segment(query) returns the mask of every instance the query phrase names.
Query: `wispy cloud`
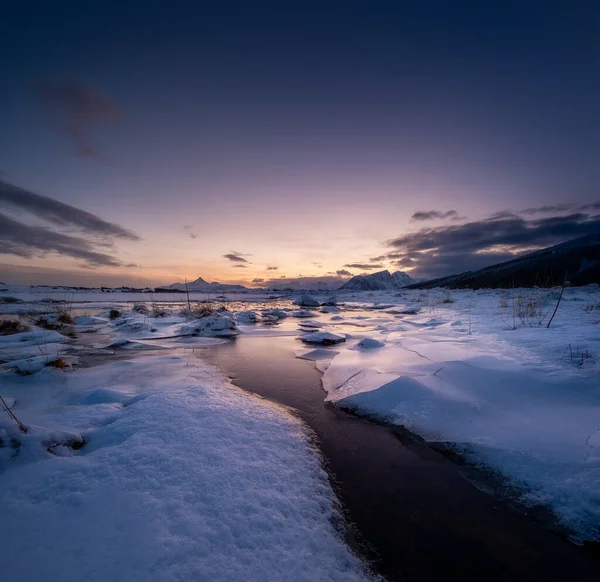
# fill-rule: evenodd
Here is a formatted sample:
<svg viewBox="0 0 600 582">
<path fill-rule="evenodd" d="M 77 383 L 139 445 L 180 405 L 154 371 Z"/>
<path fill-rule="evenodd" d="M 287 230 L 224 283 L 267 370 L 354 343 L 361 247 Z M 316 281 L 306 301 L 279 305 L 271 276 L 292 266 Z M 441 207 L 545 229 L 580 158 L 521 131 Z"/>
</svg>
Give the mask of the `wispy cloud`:
<svg viewBox="0 0 600 582">
<path fill-rule="evenodd" d="M 194 227 L 191 225 L 184 225 L 183 229 L 190 238 L 195 239 L 197 238 L 197 234 L 194 232 Z"/>
<path fill-rule="evenodd" d="M 343 277 L 348 276 L 352 276 L 352 274 L 350 271 L 343 269 L 339 270 L 338 270 L 334 273 L 338 276 L 342 276 Z"/>
<path fill-rule="evenodd" d="M 84 231 L 93 234 L 140 241 L 140 237 L 131 231 L 116 224 L 104 220 L 95 215 L 70 205 L 58 201 L 49 197 L 36 194 L 0 180 L 0 205 L 12 207 L 13 209 L 25 211 L 42 219 L 53 225 L 73 227 Z"/>
<path fill-rule="evenodd" d="M 252 280 L 252 283 L 264 283 L 265 279 L 263 278 L 256 278 Z"/>
<path fill-rule="evenodd" d="M 28 258 L 36 256 L 43 256 L 49 252 L 53 252 L 81 260 L 90 266 L 109 266 L 114 267 L 121 266 L 122 263 L 109 254 L 97 252 L 91 242 L 83 238 L 71 236 L 55 232 L 41 226 L 29 226 L 0 213 L 0 252 L 4 254 L 10 254 Z"/>
<path fill-rule="evenodd" d="M 437 219 L 454 219 L 458 218 L 458 214 L 455 210 L 451 210 L 443 212 L 432 210 L 430 211 L 419 211 L 414 213 L 411 218 L 412 221 L 425 221 Z"/>
<path fill-rule="evenodd" d="M 378 263 L 372 264 L 374 263 L 349 263 L 351 264 L 346 264 L 342 267 L 351 268 L 365 270 L 371 270 L 381 268 L 383 268 L 383 265 Z"/>
<path fill-rule="evenodd" d="M 277 270 L 280 268 L 277 266 L 267 266 L 266 270 L 270 271 Z"/>
<path fill-rule="evenodd" d="M 49 82 L 37 79 L 33 84 L 33 90 L 39 102 L 49 113 L 57 130 L 69 136 L 74 142 L 77 154 L 84 157 L 92 157 L 103 159 L 103 157 L 93 144 L 90 136 L 91 128 L 96 125 L 113 124 L 121 120 L 121 113 L 117 105 L 111 100 L 96 90 L 74 79 L 64 79 L 57 82 Z"/>
<path fill-rule="evenodd" d="M 7 183 L 0 180 L 0 207 L 5 211 L 0 214 L 0 253 L 30 258 L 55 253 L 82 261 L 84 266 L 90 267 L 105 266 L 123 266 L 121 261 L 104 251 L 113 248 L 115 238 L 133 241 L 141 240 L 137 234 L 114 223 L 106 221 L 91 213 L 48 197 L 36 194 Z M 42 220 L 46 225 L 29 224 L 22 218 Z M 74 236 L 72 231 L 79 231 L 80 235 Z M 17 211 L 19 219 L 15 216 L 10 216 Z"/>
<path fill-rule="evenodd" d="M 558 204 L 556 205 L 546 205 L 538 207 L 527 208 L 519 212 L 521 214 L 529 215 L 549 213 L 554 213 L 566 211 L 573 208 L 573 204 Z"/>
<path fill-rule="evenodd" d="M 242 253 L 234 251 L 231 252 L 223 255 L 223 257 L 233 262 L 246 263 L 250 262 L 244 257 L 246 256 Z"/>
</svg>

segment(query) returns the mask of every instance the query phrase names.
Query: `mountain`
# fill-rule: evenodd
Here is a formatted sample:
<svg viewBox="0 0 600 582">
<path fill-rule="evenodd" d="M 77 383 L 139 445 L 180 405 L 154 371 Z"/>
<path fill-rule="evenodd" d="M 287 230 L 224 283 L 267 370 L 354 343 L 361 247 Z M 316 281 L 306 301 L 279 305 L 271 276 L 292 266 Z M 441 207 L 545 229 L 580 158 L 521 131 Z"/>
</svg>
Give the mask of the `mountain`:
<svg viewBox="0 0 600 582">
<path fill-rule="evenodd" d="M 358 275 L 353 277 L 342 286 L 338 290 L 367 290 L 371 291 L 378 290 L 385 290 L 402 288 L 415 282 L 406 273 L 399 271 L 392 274 L 387 270 L 382 271 L 366 275 Z"/>
<path fill-rule="evenodd" d="M 220 293 L 227 292 L 238 292 L 247 291 L 248 289 L 242 285 L 224 284 L 216 282 L 207 282 L 201 277 L 199 277 L 195 280 L 187 283 L 187 287 L 189 291 L 200 292 Z M 161 289 L 169 289 L 185 291 L 186 287 L 186 282 L 180 282 L 158 288 Z"/>
<path fill-rule="evenodd" d="M 307 276 L 305 277 L 285 278 L 271 279 L 264 282 L 264 286 L 274 291 L 281 290 L 308 291 L 332 291 L 338 289 L 344 282 L 344 278 L 333 276 L 311 277 Z"/>
<path fill-rule="evenodd" d="M 541 287 L 561 286 L 566 278 L 572 285 L 579 286 L 594 283 L 600 283 L 600 233 L 582 237 L 524 255 L 514 259 L 478 270 L 413 284 L 408 288 L 423 289 L 438 287 L 479 289 L 484 288 Z"/>
<path fill-rule="evenodd" d="M 411 278 L 408 274 L 402 271 L 397 271 L 391 274 L 394 281 L 396 288 L 402 288 L 414 283 L 415 283 L 415 280 Z"/>
</svg>

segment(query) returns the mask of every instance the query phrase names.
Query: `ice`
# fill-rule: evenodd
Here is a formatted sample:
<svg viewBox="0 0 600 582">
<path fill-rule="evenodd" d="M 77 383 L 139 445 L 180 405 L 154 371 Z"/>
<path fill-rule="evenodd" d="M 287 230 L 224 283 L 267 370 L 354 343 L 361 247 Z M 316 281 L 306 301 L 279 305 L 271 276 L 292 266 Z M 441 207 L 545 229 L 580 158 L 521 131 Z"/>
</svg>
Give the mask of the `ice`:
<svg viewBox="0 0 600 582">
<path fill-rule="evenodd" d="M 181 325 L 178 332 L 183 335 L 191 335 L 208 336 L 223 337 L 237 335 L 238 331 L 235 321 L 232 316 L 220 314 L 213 314 Z"/>
<path fill-rule="evenodd" d="M 263 310 L 262 312 L 263 318 L 266 317 L 270 317 L 275 319 L 276 320 L 285 318 L 288 316 L 288 312 L 284 311 L 285 310 L 278 309 L 274 308 L 276 309 L 271 309 Z"/>
<path fill-rule="evenodd" d="M 344 543 L 333 523 L 340 520 L 334 497 L 319 456 L 301 422 L 280 408 L 233 388 L 216 370 L 200 363 L 197 358 L 176 355 L 138 358 L 69 373 L 51 370 L 27 377 L 11 376 L 2 385 L 2 393 L 18 401 L 13 410 L 30 430 L 24 435 L 7 418 L 0 421 L 0 439 L 16 439 L 18 448 L 0 447 L 0 502 L 4 535 L 0 547 L 3 580 L 83 581 L 180 580 L 359 580 L 368 578 L 363 566 Z"/>
<path fill-rule="evenodd" d="M 346 340 L 345 336 L 343 336 L 327 332 L 316 332 L 301 337 L 301 340 L 306 343 L 313 343 L 317 344 L 330 345 L 345 342 Z"/>
<path fill-rule="evenodd" d="M 300 322 L 300 326 L 307 328 L 320 328 L 325 326 L 326 325 L 324 322 L 320 322 L 315 320 L 302 320 L 304 321 Z"/>
<path fill-rule="evenodd" d="M 250 310 L 247 310 L 236 313 L 236 320 L 240 323 L 254 323 L 258 322 L 259 318 L 258 314 L 254 311 Z"/>
<path fill-rule="evenodd" d="M 171 308 L 168 316 L 148 318 L 147 314 L 131 311 L 128 306 L 89 295 L 98 311 L 99 345 L 172 348 L 201 346 L 236 333 L 264 336 L 298 335 L 298 326 L 304 331 L 321 326 L 318 332 L 298 338 L 317 345 L 294 350 L 297 357 L 311 360 L 323 374 L 322 382 L 329 402 L 403 426 L 429 440 L 446 442 L 469 461 L 493 471 L 514 485 L 520 500 L 531 505 L 543 504 L 552 510 L 576 541 L 600 539 L 600 502 L 597 491 L 600 480 L 600 333 L 600 288 L 591 286 L 584 288 L 567 288 L 549 330 L 545 314 L 556 306 L 557 290 L 531 289 L 464 291 L 414 291 L 340 292 L 335 296 L 342 306 L 320 309 L 289 309 L 280 297 L 276 308 L 259 309 L 256 324 L 248 309 L 231 306 L 237 313 L 223 312 L 192 321 L 180 315 L 179 309 Z M 3 371 L 2 382 L 29 382 L 38 377 L 49 385 L 70 374 L 44 367 L 44 359 L 62 354 L 69 339 L 57 332 L 34 328 L 31 332 L 0 337 L 0 362 L 7 371 L 18 367 L 35 375 L 25 377 Z M 118 415 L 130 405 L 132 382 L 120 377 L 118 391 L 123 391 L 123 398 L 78 407 L 88 415 L 80 426 L 90 426 L 103 416 Z M 12 295 L 33 303 L 0 305 L 1 310 L 47 310 L 39 300 L 56 292 L 10 291 Z M 335 344 L 335 351 L 317 346 L 329 334 L 347 341 Z M 116 306 L 125 315 L 109 322 L 108 311 Z M 27 404 L 22 395 L 4 394 L 2 386 L 0 394 L 17 399 L 17 407 Z M 114 294 L 114 300 L 134 302 L 131 294 Z M 113 389 L 114 379 L 96 389 Z M 519 305 L 534 306 L 529 312 L 519 312 Z M 283 321 L 287 316 L 300 317 L 301 321 Z M 2 460 L 11 452 L 0 448 Z M 46 400 L 33 391 L 43 405 Z M 149 390 L 156 378 L 146 384 Z"/>
<path fill-rule="evenodd" d="M 304 307 L 316 307 L 320 306 L 320 302 L 311 296 L 306 294 L 300 297 L 293 302 L 295 306 L 296 305 Z"/>
<path fill-rule="evenodd" d="M 550 328 L 526 314 L 512 318 L 511 295 L 528 304 L 541 304 L 546 311 L 554 307 L 555 296 L 546 290 L 511 290 L 508 303 L 500 291 L 454 291 L 446 302 L 447 293 L 405 291 L 393 313 L 398 316 L 393 322 L 360 318 L 362 342 L 376 341 L 383 345 L 374 350 L 340 346 L 340 353 L 323 367 L 323 384 L 329 400 L 354 411 L 407 427 L 427 440 L 447 442 L 470 461 L 491 469 L 515 485 L 523 503 L 547 505 L 570 531 L 573 541 L 600 540 L 600 505 L 597 491 L 600 480 L 599 430 L 600 422 L 600 338 L 592 309 L 581 307 L 598 303 L 597 289 L 567 289 Z M 358 305 L 361 294 L 342 295 L 346 304 Z M 373 302 L 391 299 L 388 293 L 373 294 Z"/>
<path fill-rule="evenodd" d="M 329 349 L 317 348 L 319 349 L 301 350 L 295 350 L 296 357 L 303 359 L 314 361 L 330 360 L 331 359 L 340 353 L 340 352 Z"/>
<path fill-rule="evenodd" d="M 307 318 L 312 317 L 315 315 L 312 311 L 306 310 L 294 310 L 289 313 L 292 317 L 301 318 Z"/>
<path fill-rule="evenodd" d="M 367 337 L 363 339 L 356 345 L 361 348 L 368 349 L 383 347 L 385 344 L 382 342 L 376 339 Z"/>
<path fill-rule="evenodd" d="M 338 313 L 342 310 L 340 308 L 334 305 L 325 305 L 320 311 L 323 313 Z"/>
</svg>

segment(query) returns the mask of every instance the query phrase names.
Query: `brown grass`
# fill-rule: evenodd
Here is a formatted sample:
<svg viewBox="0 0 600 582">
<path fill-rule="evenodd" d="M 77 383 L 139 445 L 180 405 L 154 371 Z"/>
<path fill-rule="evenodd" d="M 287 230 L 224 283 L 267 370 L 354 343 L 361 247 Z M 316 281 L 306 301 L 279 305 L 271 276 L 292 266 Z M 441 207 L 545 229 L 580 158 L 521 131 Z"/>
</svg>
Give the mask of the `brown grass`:
<svg viewBox="0 0 600 582">
<path fill-rule="evenodd" d="M 0 335 L 9 335 L 24 332 L 28 330 L 28 328 L 20 322 L 16 320 L 4 320 L 0 322 Z"/>
<path fill-rule="evenodd" d="M 72 325 L 74 322 L 74 320 L 70 312 L 71 311 L 63 310 L 59 310 L 58 315 L 58 321 L 62 324 L 68 325 Z"/>
<path fill-rule="evenodd" d="M 52 367 L 58 369 L 63 369 L 68 368 L 70 367 L 67 361 L 60 357 L 59 357 L 54 360 L 50 361 L 45 364 L 45 366 L 50 367 Z"/>
</svg>

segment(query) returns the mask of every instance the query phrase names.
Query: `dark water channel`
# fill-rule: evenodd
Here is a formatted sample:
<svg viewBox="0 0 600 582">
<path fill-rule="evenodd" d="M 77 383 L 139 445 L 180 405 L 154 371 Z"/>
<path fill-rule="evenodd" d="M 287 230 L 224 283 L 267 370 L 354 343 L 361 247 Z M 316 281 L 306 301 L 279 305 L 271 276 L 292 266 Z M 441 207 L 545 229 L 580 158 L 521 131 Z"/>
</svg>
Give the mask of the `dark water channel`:
<svg viewBox="0 0 600 582">
<path fill-rule="evenodd" d="M 361 551 L 372 563 L 374 570 L 390 580 L 428 581 L 457 580 L 497 581 L 542 580 L 573 581 L 600 580 L 600 564 L 577 547 L 538 525 L 528 516 L 509 510 L 496 499 L 480 490 L 464 477 L 456 466 L 439 453 L 404 436 L 391 429 L 351 415 L 325 403 L 319 373 L 312 362 L 295 358 L 292 350 L 300 345 L 293 337 L 265 337 L 246 335 L 228 343 L 203 349 L 197 352 L 202 359 L 216 365 L 240 387 L 292 408 L 315 433 L 338 496 L 342 502 L 348 519 L 356 529 Z"/>
</svg>

